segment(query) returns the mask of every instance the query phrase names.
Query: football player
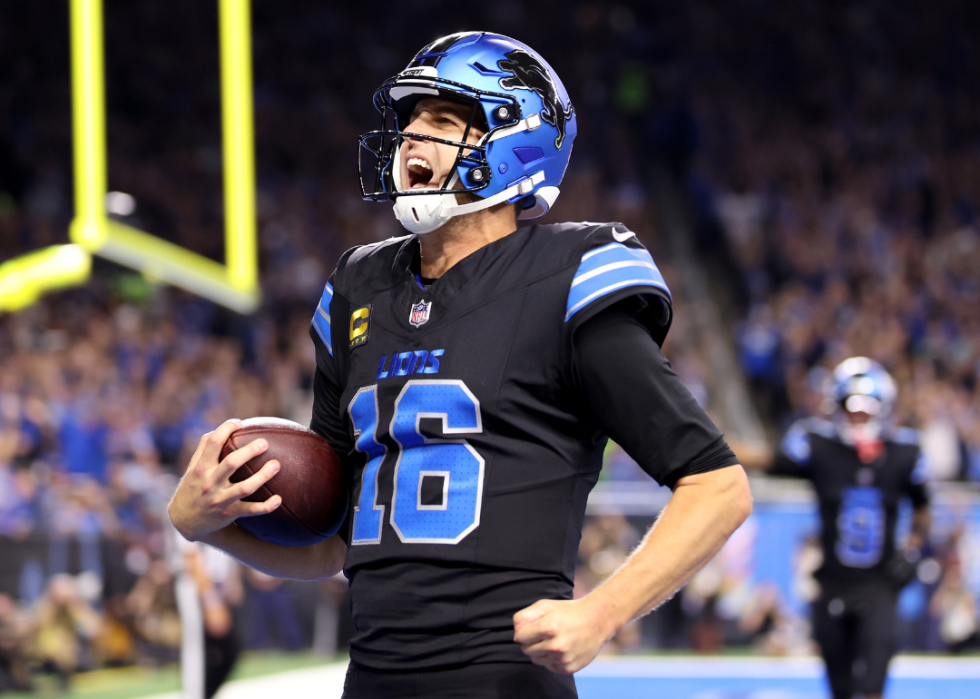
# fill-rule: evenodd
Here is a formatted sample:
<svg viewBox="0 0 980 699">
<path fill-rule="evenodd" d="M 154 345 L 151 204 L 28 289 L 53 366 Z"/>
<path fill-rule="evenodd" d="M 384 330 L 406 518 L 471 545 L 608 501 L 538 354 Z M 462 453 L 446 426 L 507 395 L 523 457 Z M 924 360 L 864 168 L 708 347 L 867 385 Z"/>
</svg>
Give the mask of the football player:
<svg viewBox="0 0 980 699">
<path fill-rule="evenodd" d="M 492 33 L 460 33 L 432 42 L 374 94 L 383 128 L 361 136 L 361 191 L 369 200 L 390 201 L 408 235 L 352 249 L 343 255 L 324 290 L 310 329 L 317 356 L 313 428 L 332 443 L 351 475 L 351 511 L 339 535 L 309 548 L 285 549 L 253 539 L 230 523 L 237 517 L 270 512 L 280 501 L 239 502 L 276 472 L 273 464 L 240 485 L 230 485 L 227 476 L 264 447 L 254 442 L 218 463 L 220 446 L 239 423 L 230 421 L 202 440 L 191 469 L 171 503 L 171 516 L 183 535 L 212 544 L 275 576 L 313 579 L 333 576 L 342 566 L 350 582 L 354 628 L 345 697 L 575 697 L 572 673 L 584 667 L 627 622 L 661 604 L 714 555 L 752 509 L 746 474 L 719 432 L 678 379 L 659 350 L 671 323 L 671 296 L 657 266 L 633 233 L 621 224 L 583 223 L 518 227 L 518 221 L 542 216 L 555 203 L 577 131 L 575 112 L 563 86 L 544 59 L 523 43 Z M 675 490 L 659 521 L 621 569 L 586 597 L 572 600 L 574 568 L 588 494 L 596 482 L 607 437 L 615 439 L 655 479 Z"/>
<path fill-rule="evenodd" d="M 833 421 L 814 418 L 799 421 L 787 432 L 772 472 L 806 478 L 813 483 L 819 503 L 823 562 L 815 575 L 822 590 L 812 609 L 814 636 L 820 646 L 834 699 L 881 697 L 890 660 L 895 651 L 895 615 L 899 591 L 913 578 L 929 526 L 928 497 L 924 485 L 924 462 L 913 429 L 892 427 L 888 421 L 896 396 L 895 382 L 879 363 L 864 357 L 853 357 L 838 365 L 826 387 L 827 398 L 833 407 Z M 895 541 L 899 502 L 907 496 L 914 507 L 912 531 L 904 547 L 898 551 Z"/>
</svg>

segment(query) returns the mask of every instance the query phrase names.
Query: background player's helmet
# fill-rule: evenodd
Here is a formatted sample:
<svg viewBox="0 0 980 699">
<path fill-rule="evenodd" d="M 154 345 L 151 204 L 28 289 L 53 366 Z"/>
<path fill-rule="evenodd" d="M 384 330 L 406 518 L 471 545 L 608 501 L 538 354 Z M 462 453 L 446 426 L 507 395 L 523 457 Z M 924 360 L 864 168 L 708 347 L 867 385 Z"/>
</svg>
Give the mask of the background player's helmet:
<svg viewBox="0 0 980 699">
<path fill-rule="evenodd" d="M 394 201 L 395 216 L 413 233 L 426 233 L 441 227 L 449 218 L 485 209 L 505 201 L 523 205 L 519 219 L 531 219 L 545 214 L 556 200 L 577 131 L 576 117 L 568 95 L 557 75 L 538 53 L 519 41 L 493 33 L 469 32 L 442 37 L 422 49 L 402 72 L 385 82 L 374 94 L 374 104 L 382 115 L 382 128 L 360 136 L 359 171 L 363 198 L 375 201 Z M 440 189 L 401 189 L 398 154 L 404 131 L 417 101 L 434 95 L 473 106 L 470 121 L 461 143 L 420 135 L 415 137 L 459 147 L 455 164 Z M 487 131 L 476 146 L 465 143 L 469 130 L 474 124 Z M 479 200 L 461 205 L 456 195 L 462 192 L 473 193 Z"/>
<path fill-rule="evenodd" d="M 896 399 L 897 391 L 895 382 L 886 370 L 876 361 L 863 357 L 853 357 L 846 360 L 836 367 L 828 386 L 828 396 L 838 408 L 848 412 L 863 412 L 878 420 L 886 418 L 891 412 Z"/>
</svg>

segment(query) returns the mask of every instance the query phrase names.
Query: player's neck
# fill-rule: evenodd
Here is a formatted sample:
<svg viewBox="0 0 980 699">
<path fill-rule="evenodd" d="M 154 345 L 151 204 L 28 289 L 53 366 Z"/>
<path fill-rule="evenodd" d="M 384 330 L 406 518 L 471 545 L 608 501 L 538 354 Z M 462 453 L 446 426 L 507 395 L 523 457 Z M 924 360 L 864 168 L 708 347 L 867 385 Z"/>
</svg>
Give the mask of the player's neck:
<svg viewBox="0 0 980 699">
<path fill-rule="evenodd" d="M 505 203 L 488 209 L 452 218 L 444 225 L 435 231 L 419 236 L 421 251 L 421 276 L 433 280 L 443 275 L 458 262 L 479 249 L 516 231 L 516 217 L 513 205 Z"/>
</svg>

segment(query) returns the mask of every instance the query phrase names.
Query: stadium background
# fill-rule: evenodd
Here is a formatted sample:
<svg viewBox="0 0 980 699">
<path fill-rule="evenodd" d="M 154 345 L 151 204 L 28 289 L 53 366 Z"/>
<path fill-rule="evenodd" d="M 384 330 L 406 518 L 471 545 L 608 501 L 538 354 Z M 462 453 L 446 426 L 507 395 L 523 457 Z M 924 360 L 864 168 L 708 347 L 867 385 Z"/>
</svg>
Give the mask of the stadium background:
<svg viewBox="0 0 980 699">
<path fill-rule="evenodd" d="M 355 136 L 377 126 L 371 91 L 430 39 L 455 30 L 482 28 L 514 36 L 538 49 L 560 73 L 578 112 L 580 133 L 553 220 L 619 220 L 630 226 L 652 252 L 677 298 L 676 320 L 664 350 L 681 377 L 725 431 L 745 466 L 761 472 L 789 422 L 822 409 L 819 387 L 828 369 L 847 356 L 865 354 L 885 363 L 900 384 L 899 421 L 921 430 L 936 504 L 927 565 L 902 597 L 899 642 L 905 652 L 975 655 L 980 589 L 980 236 L 977 219 L 980 202 L 980 20 L 973 2 L 901 0 L 886 2 L 551 2 L 445 3 L 423 0 L 405 6 L 252 0 L 252 36 L 260 309 L 245 316 L 96 256 L 90 280 L 0 318 L 0 691 L 14 691 L 29 666 L 37 691 L 116 692 L 119 698 L 167 689 L 177 655 L 163 533 L 165 504 L 198 436 L 230 416 L 277 415 L 308 423 L 314 358 L 306 329 L 324 281 L 345 248 L 399 234 L 389 207 L 361 202 L 356 181 Z M 106 0 L 104 11 L 109 185 L 113 218 L 218 261 L 225 257 L 217 3 Z M 814 511 L 807 487 L 754 476 L 756 512 L 717 559 L 668 605 L 620 633 L 608 652 L 633 655 L 679 653 L 805 656 L 812 652 L 805 608 L 812 591 Z M 68 3 L 37 0 L 0 5 L 0 261 L 66 241 L 74 210 Z M 344 583 L 284 583 L 246 572 L 238 617 L 247 673 L 313 663 L 345 649 Z M 613 446 L 583 536 L 577 586 L 583 593 L 617 567 L 667 497 Z M 65 634 L 51 609 L 61 603 L 78 617 Z"/>
</svg>

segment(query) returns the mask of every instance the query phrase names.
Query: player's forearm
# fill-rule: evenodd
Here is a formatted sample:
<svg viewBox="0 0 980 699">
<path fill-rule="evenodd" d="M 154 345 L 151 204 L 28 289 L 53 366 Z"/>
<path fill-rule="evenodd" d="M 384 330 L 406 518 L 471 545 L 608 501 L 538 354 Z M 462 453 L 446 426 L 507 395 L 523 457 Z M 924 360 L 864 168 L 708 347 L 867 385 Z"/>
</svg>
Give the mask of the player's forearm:
<svg viewBox="0 0 980 699">
<path fill-rule="evenodd" d="M 931 521 L 928 505 L 913 509 L 913 515 L 911 531 L 911 535 L 909 539 L 908 545 L 915 548 L 921 548 L 924 544 L 928 537 Z"/>
<path fill-rule="evenodd" d="M 733 466 L 711 472 L 682 478 L 664 511 L 639 546 L 618 571 L 585 598 L 594 605 L 598 618 L 604 619 L 609 638 L 631 620 L 650 611 L 669 598 L 721 549 L 730 536 L 751 513 L 752 501 L 747 479 L 741 466 Z"/>
<path fill-rule="evenodd" d="M 257 539 L 234 524 L 201 537 L 201 541 L 224 551 L 246 565 L 274 577 L 301 580 L 320 580 L 332 577 L 342 570 L 346 554 L 346 543 L 337 535 L 314 545 L 302 547 L 288 547 L 276 545 Z"/>
</svg>

